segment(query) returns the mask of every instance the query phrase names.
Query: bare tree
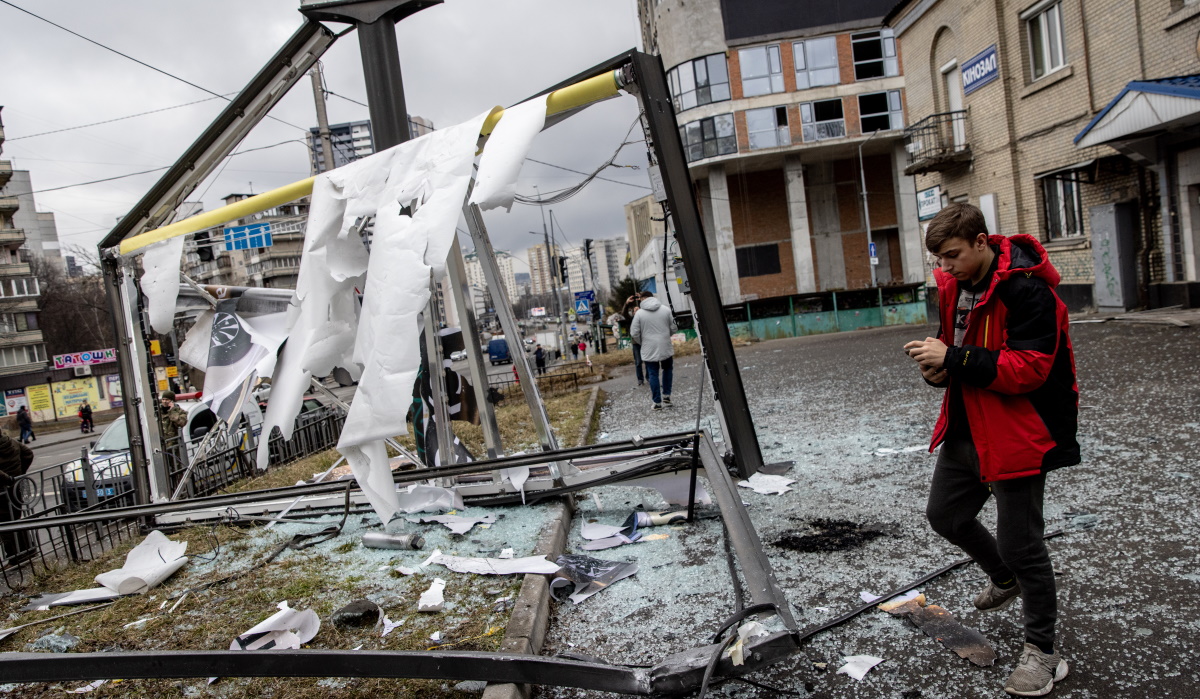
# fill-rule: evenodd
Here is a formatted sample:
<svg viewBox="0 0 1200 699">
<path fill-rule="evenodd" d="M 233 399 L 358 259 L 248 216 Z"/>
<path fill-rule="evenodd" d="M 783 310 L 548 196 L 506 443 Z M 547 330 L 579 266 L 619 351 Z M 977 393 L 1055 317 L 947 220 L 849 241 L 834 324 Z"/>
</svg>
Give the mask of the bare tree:
<svg viewBox="0 0 1200 699">
<path fill-rule="evenodd" d="M 68 277 L 60 267 L 38 256 L 30 258 L 31 269 L 39 284 L 40 292 L 38 321 L 49 355 L 115 347 L 115 339 L 102 276 L 94 273 L 76 277 Z"/>
</svg>

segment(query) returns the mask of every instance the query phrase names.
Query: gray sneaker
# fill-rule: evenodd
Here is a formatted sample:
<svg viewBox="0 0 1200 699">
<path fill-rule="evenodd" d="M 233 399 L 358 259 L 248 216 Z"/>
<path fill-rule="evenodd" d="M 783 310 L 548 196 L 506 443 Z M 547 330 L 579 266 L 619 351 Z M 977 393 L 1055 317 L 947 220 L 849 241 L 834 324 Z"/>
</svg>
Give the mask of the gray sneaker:
<svg viewBox="0 0 1200 699">
<path fill-rule="evenodd" d="M 659 411 L 663 409 L 663 407 L 661 403 L 654 403 L 652 409 L 652 410 Z"/>
<path fill-rule="evenodd" d="M 1003 690 L 1013 696 L 1044 696 L 1052 691 L 1055 683 L 1063 680 L 1069 672 L 1068 664 L 1057 651 L 1049 655 L 1044 653 L 1033 644 L 1025 643 L 1017 666 L 1006 682 Z"/>
<path fill-rule="evenodd" d="M 670 406 L 672 405 L 671 398 L 670 396 L 664 395 L 663 398 L 663 404 L 666 406 Z"/>
<path fill-rule="evenodd" d="M 974 606 L 981 611 L 996 611 L 1006 608 L 1022 595 L 1019 583 L 1008 589 L 1002 589 L 989 580 L 987 587 L 974 599 Z"/>
</svg>

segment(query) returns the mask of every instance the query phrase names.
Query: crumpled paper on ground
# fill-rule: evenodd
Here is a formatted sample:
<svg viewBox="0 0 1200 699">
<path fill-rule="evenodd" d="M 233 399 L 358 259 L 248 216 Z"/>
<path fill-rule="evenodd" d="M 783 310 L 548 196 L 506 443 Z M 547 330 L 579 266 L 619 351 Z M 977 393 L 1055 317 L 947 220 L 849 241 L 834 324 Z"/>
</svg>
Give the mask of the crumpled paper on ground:
<svg viewBox="0 0 1200 699">
<path fill-rule="evenodd" d="M 760 494 L 782 494 L 791 490 L 788 486 L 796 480 L 778 475 L 770 475 L 759 472 L 752 475 L 749 479 L 737 482 L 737 486 L 749 488 Z"/>
<path fill-rule="evenodd" d="M 320 619 L 313 610 L 296 610 L 290 608 L 287 601 L 277 604 L 279 611 L 234 639 L 228 650 L 242 650 L 297 649 L 316 635 L 320 628 Z"/>
<path fill-rule="evenodd" d="M 837 674 L 846 674 L 856 680 L 861 681 L 870 670 L 875 666 L 884 661 L 884 659 L 879 657 L 864 655 L 848 656 L 844 657 L 845 664 L 837 670 Z"/>
<path fill-rule="evenodd" d="M 399 509 L 407 513 L 444 511 L 463 508 L 464 504 L 461 493 L 453 489 L 419 484 L 413 484 L 406 489 L 399 491 L 397 495 Z"/>
<path fill-rule="evenodd" d="M 142 593 L 156 586 L 179 570 L 189 560 L 184 556 L 187 546 L 187 541 L 176 542 L 169 540 L 161 531 L 155 530 L 149 533 L 144 540 L 129 552 L 122 568 L 100 574 L 95 577 L 96 582 L 122 595 Z"/>
<path fill-rule="evenodd" d="M 445 581 L 439 578 L 435 578 L 428 589 L 421 594 L 418 603 L 418 611 L 423 612 L 441 612 L 444 606 L 444 599 L 443 592 L 446 585 Z"/>
<path fill-rule="evenodd" d="M 146 248 L 142 260 L 144 273 L 140 281 L 142 292 L 147 298 L 147 311 L 151 327 L 156 333 L 169 334 L 173 329 L 173 321 L 178 298 L 182 258 L 185 236 L 178 236 L 153 244 Z"/>
<path fill-rule="evenodd" d="M 529 476 L 530 470 L 529 466 L 519 466 L 499 470 L 501 477 L 509 481 L 513 487 L 521 493 L 522 504 L 525 504 L 525 495 L 524 486 Z"/>
<path fill-rule="evenodd" d="M 476 144 L 486 113 L 460 125 L 438 130 L 316 177 L 293 307 L 289 311 L 288 341 L 281 353 L 272 384 L 272 394 L 263 428 L 265 435 L 277 426 L 289 440 L 310 376 L 326 376 L 336 367 L 344 368 L 360 384 L 337 445 L 381 521 L 388 522 L 399 508 L 383 440 L 403 432 L 420 360 L 417 317 L 428 305 L 431 280 L 444 274 L 446 259 L 452 245 L 473 166 Z M 356 225 L 374 215 L 374 227 L 369 257 Z M 268 462 L 267 440 L 261 442 L 258 457 L 260 467 Z M 358 305 L 358 290 L 364 294 L 361 310 Z"/>
<path fill-rule="evenodd" d="M 462 557 L 440 554 L 431 558 L 431 563 L 441 565 L 455 572 L 492 575 L 533 574 L 551 574 L 557 572 L 561 566 L 556 563 L 548 561 L 544 556 L 534 556 L 506 559 L 500 558 Z"/>
</svg>

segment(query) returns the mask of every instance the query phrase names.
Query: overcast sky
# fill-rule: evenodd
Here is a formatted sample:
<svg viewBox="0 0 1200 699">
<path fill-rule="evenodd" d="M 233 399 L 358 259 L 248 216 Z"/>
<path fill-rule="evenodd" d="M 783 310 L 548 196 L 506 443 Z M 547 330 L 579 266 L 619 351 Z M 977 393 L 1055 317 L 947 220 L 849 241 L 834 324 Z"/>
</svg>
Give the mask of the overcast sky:
<svg viewBox="0 0 1200 699">
<path fill-rule="evenodd" d="M 219 112 L 225 102 L 215 99 L 134 118 L 121 117 L 207 99 L 208 95 L 0 3 L 0 100 L 7 139 L 1 156 L 31 174 L 35 192 L 170 165 Z M 640 43 L 634 0 L 447 0 L 396 25 L 409 113 L 431 119 L 438 128 L 460 122 L 498 105 L 510 105 Z M 124 0 L 97 3 L 68 0 L 10 0 L 16 4 L 101 43 L 217 93 L 237 93 L 302 22 L 298 0 L 206 0 L 200 3 Z M 162 174 L 156 173 L 36 194 L 39 211 L 54 211 L 61 243 L 92 248 Z M 623 204 L 649 193 L 643 143 L 625 147 L 618 161 L 640 169 L 608 169 L 603 175 L 628 184 L 596 181 L 577 197 L 552 208 L 569 242 L 576 245 L 584 238 L 625 237 Z M 619 145 L 637 114 L 636 99 L 626 96 L 595 106 L 540 135 L 530 157 L 587 172 L 604 162 Z M 210 177 L 192 197 L 214 209 L 228 193 L 265 191 L 309 176 L 308 149 L 292 142 L 233 158 L 218 177 Z M 525 258 L 525 248 L 539 241 L 542 224 L 538 208 L 516 205 L 511 212 L 491 211 L 485 217 L 495 246 Z M 352 32 L 338 40 L 322 59 L 328 90 L 366 103 L 357 36 Z M 306 77 L 271 112 L 279 119 L 305 129 L 317 124 L 310 82 Z M 523 194 L 559 189 L 580 181 L 579 175 L 527 162 L 517 191 Z M 306 138 L 302 129 L 266 119 L 245 138 L 240 150 Z M 367 108 L 331 95 L 326 102 L 331 123 L 368 119 Z M 112 123 L 39 136 L 34 134 L 111 119 Z"/>
</svg>

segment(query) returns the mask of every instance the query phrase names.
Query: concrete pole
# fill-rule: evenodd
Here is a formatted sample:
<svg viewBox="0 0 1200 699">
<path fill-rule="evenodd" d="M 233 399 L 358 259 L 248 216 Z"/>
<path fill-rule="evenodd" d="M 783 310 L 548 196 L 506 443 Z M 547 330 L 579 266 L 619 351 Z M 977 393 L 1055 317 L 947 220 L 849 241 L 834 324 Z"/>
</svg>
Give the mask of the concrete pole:
<svg viewBox="0 0 1200 699">
<path fill-rule="evenodd" d="M 335 165 L 324 95 L 321 66 L 319 61 L 310 72 L 315 103 L 319 134 L 325 171 L 334 169 Z M 315 175 L 321 171 L 314 154 L 311 172 Z"/>
<path fill-rule="evenodd" d="M 868 252 L 870 255 L 870 249 L 873 243 L 870 220 L 869 209 L 869 204 L 866 187 L 865 176 L 865 170 L 863 166 L 863 161 L 862 150 L 864 145 L 877 135 L 880 131 L 874 131 L 868 138 L 860 143 L 858 147 L 858 155 L 860 167 L 860 176 L 864 214 L 868 247 Z M 869 259 L 869 263 L 871 287 L 877 287 L 876 270 L 876 265 Z"/>
</svg>

